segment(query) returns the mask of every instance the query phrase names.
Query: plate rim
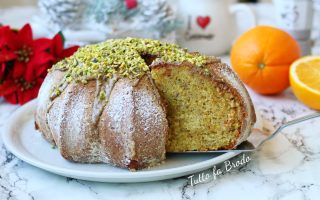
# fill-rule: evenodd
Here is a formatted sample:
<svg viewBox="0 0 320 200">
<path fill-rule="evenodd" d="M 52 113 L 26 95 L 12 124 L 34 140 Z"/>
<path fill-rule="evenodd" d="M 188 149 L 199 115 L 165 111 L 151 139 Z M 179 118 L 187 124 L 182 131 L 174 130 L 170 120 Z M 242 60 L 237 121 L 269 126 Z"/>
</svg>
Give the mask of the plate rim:
<svg viewBox="0 0 320 200">
<path fill-rule="evenodd" d="M 21 160 L 31 165 L 44 170 L 52 173 L 57 174 L 68 177 L 77 177 L 78 179 L 89 180 L 95 179 L 104 180 L 99 182 L 131 182 L 135 179 L 152 179 L 152 181 L 159 180 L 163 180 L 167 179 L 180 177 L 187 174 L 191 172 L 195 173 L 208 168 L 212 167 L 213 165 L 221 163 L 229 159 L 238 155 L 239 153 L 234 152 L 230 152 L 222 154 L 214 158 L 199 162 L 189 165 L 178 167 L 173 168 L 156 170 L 152 171 L 140 171 L 138 170 L 133 172 L 127 171 L 130 173 L 118 172 L 97 172 L 76 170 L 70 169 L 65 168 L 44 163 L 32 157 L 28 156 L 17 148 L 14 144 L 13 139 L 16 134 L 13 130 L 15 127 L 15 122 L 23 117 L 22 114 L 34 109 L 35 109 L 37 103 L 37 99 L 35 99 L 22 106 L 15 110 L 10 116 L 4 126 L 4 131 L 1 135 L 4 146 L 13 154 Z M 141 181 L 137 180 L 136 182 L 149 182 L 147 181 Z M 108 181 L 105 179 L 113 179 L 112 181 Z M 129 181 L 122 181 L 127 180 Z"/>
</svg>

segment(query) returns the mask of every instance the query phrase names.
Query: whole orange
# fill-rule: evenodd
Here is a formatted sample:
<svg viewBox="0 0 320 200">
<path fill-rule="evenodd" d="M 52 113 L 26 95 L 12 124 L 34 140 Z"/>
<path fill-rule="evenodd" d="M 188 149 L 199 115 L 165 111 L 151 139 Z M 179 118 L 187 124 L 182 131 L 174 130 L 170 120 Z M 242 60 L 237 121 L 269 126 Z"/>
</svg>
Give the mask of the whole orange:
<svg viewBox="0 0 320 200">
<path fill-rule="evenodd" d="M 286 89 L 289 85 L 289 69 L 291 64 L 300 57 L 300 49 L 298 43 L 288 33 L 276 28 L 268 26 L 258 26 L 248 31 L 239 37 L 234 44 L 231 51 L 231 61 L 233 68 L 239 76 L 241 80 L 256 92 L 262 94 L 274 94 L 279 93 Z"/>
</svg>

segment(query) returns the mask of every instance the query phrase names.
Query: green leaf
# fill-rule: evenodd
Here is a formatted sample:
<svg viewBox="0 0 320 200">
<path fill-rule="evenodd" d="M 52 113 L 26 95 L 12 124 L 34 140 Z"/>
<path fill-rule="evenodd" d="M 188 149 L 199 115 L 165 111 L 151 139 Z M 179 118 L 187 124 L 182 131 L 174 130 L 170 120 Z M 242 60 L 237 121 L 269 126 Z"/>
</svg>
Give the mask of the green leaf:
<svg viewBox="0 0 320 200">
<path fill-rule="evenodd" d="M 63 47 L 65 44 L 65 37 L 62 32 L 63 31 L 59 31 L 58 33 L 61 37 L 63 42 Z"/>
</svg>

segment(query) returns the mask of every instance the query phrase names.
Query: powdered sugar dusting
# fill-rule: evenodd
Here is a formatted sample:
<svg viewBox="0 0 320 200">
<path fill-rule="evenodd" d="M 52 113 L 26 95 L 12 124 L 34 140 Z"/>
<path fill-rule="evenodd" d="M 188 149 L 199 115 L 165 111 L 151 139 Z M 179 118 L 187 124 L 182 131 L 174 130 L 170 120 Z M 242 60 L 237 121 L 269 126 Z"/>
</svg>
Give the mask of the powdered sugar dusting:
<svg viewBox="0 0 320 200">
<path fill-rule="evenodd" d="M 132 138 L 132 133 L 135 131 L 133 123 L 134 106 L 133 99 L 133 82 L 128 79 L 120 79 L 115 85 L 110 95 L 108 104 L 106 108 L 106 112 L 111 120 L 108 125 L 118 136 L 118 142 L 123 144 L 125 155 L 128 159 L 133 157 L 135 153 L 134 148 L 134 142 Z M 123 162 L 129 162 L 128 161 Z"/>
<path fill-rule="evenodd" d="M 49 99 L 50 92 L 43 93 L 40 102 L 47 100 L 51 106 L 44 108 L 46 115 L 42 116 L 37 112 L 37 117 L 48 121 L 48 130 L 40 128 L 41 132 L 51 135 L 59 148 L 62 155 L 67 159 L 79 162 L 102 162 L 121 165 L 123 167 L 128 165 L 133 160 L 139 160 L 140 164 L 147 166 L 154 165 L 162 161 L 165 157 L 165 141 L 167 130 L 167 122 L 165 116 L 165 112 L 160 100 L 158 92 L 153 85 L 151 79 L 147 79 L 142 83 L 140 79 L 132 80 L 125 78 L 120 79 L 114 78 L 102 83 L 91 81 L 85 85 L 70 83 L 60 95 L 51 101 Z M 110 147 L 103 144 L 101 139 L 107 134 L 112 134 L 119 148 L 121 160 L 115 161 L 111 149 L 116 147 L 109 143 Z M 105 101 L 101 101 L 98 96 L 100 89 L 106 93 L 106 97 Z M 149 142 L 154 144 L 147 152 L 139 147 L 143 146 L 147 149 L 144 142 Z M 96 120 L 104 126 L 99 132 Z M 56 82 L 50 81 L 51 89 Z M 101 113 L 105 113 L 104 117 Z"/>
<path fill-rule="evenodd" d="M 75 84 L 71 84 L 65 89 L 64 93 L 55 99 L 52 107 L 48 113 L 48 119 L 51 131 L 59 148 L 63 155 L 67 155 L 73 159 L 71 160 L 86 162 L 99 162 L 98 155 L 100 146 L 98 139 L 97 141 L 98 135 L 97 129 L 93 128 L 93 123 L 91 119 L 94 95 L 93 95 L 95 88 L 91 86 L 95 83 L 91 82 L 88 87 L 79 87 Z M 83 152 L 87 152 L 88 156 L 84 155 Z"/>
<path fill-rule="evenodd" d="M 159 112 L 163 109 L 159 106 L 155 106 L 154 104 L 155 100 L 153 96 L 148 91 L 142 90 L 136 93 L 135 104 L 138 109 L 136 110 L 136 114 L 137 114 L 143 119 L 144 119 L 143 123 L 139 124 L 143 127 L 144 131 L 149 132 L 153 129 L 156 128 L 156 129 L 161 128 L 162 124 L 165 123 L 165 116 L 163 111 Z"/>
<path fill-rule="evenodd" d="M 50 73 L 48 74 L 45 79 L 39 91 L 38 98 L 37 113 L 35 117 L 37 125 L 38 125 L 39 129 L 43 130 L 42 133 L 45 138 L 51 143 L 54 144 L 54 140 L 48 126 L 47 117 L 43 117 L 47 115 L 47 112 L 51 105 L 50 95 L 52 90 L 57 82 L 58 82 L 63 78 L 64 74 L 65 73 L 58 71 L 54 71 L 56 72 Z"/>
<path fill-rule="evenodd" d="M 149 145 L 152 148 L 141 148 L 137 147 L 137 149 L 143 152 L 142 155 L 147 155 L 142 158 L 144 163 L 147 163 L 152 166 L 155 165 L 164 159 L 165 159 L 165 148 L 166 140 L 168 132 L 168 122 L 167 122 L 165 109 L 160 100 L 160 96 L 157 91 L 156 87 L 153 85 L 153 81 L 150 77 L 146 75 L 140 80 L 139 85 L 135 91 L 134 96 L 135 110 L 134 119 L 134 123 L 137 128 L 137 132 L 139 132 L 141 137 L 143 137 L 144 143 Z M 149 155 L 158 155 L 152 157 Z M 151 83 L 147 85 L 145 82 Z"/>
<path fill-rule="evenodd" d="M 119 77 L 115 76 L 112 78 L 107 80 L 106 82 L 102 83 L 98 80 L 96 80 L 96 89 L 95 96 L 96 98 L 94 99 L 92 115 L 92 121 L 95 123 L 93 124 L 97 124 L 102 113 L 102 112 L 106 105 L 109 97 L 115 84 L 118 80 L 118 78 Z M 100 99 L 99 96 L 100 92 L 104 92 L 106 99 Z"/>
</svg>

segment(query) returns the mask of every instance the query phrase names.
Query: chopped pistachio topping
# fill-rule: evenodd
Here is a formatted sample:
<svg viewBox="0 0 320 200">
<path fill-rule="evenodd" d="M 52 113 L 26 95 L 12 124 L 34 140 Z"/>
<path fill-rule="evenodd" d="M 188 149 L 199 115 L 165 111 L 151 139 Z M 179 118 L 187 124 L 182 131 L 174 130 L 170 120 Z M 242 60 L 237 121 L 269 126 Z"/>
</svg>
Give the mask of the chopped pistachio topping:
<svg viewBox="0 0 320 200">
<path fill-rule="evenodd" d="M 147 71 L 149 71 L 149 67 L 143 58 L 145 54 L 156 56 L 157 60 L 172 63 L 188 62 L 200 67 L 207 61 L 206 57 L 199 54 L 191 54 L 174 44 L 165 43 L 155 40 L 147 39 L 128 38 L 124 39 L 112 39 L 102 43 L 86 46 L 81 48 L 72 56 L 57 63 L 53 69 L 66 70 L 65 81 L 69 83 L 73 81 L 78 82 L 85 83 L 89 80 L 94 79 L 107 79 L 112 78 L 115 73 L 123 77 L 133 78 L 137 78 L 144 74 Z"/>
<path fill-rule="evenodd" d="M 101 91 L 99 95 L 99 99 L 102 101 L 106 99 L 106 95 L 104 91 Z"/>
<path fill-rule="evenodd" d="M 210 73 L 209 69 L 205 68 L 204 70 L 204 74 L 208 76 L 210 75 Z"/>
<path fill-rule="evenodd" d="M 60 88 L 53 88 L 52 94 L 58 96 L 61 94 L 61 90 L 58 89 Z"/>
</svg>

